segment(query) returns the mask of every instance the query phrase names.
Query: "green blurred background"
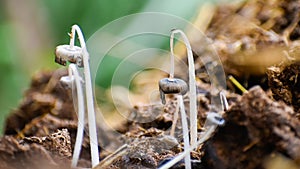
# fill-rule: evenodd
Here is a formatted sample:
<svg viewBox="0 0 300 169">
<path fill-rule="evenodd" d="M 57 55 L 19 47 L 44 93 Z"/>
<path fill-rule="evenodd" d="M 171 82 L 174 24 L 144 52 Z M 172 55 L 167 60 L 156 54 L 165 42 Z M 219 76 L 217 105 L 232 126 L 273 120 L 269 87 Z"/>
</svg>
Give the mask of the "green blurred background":
<svg viewBox="0 0 300 169">
<path fill-rule="evenodd" d="M 21 100 L 23 92 L 28 88 L 31 75 L 38 71 L 53 69 L 61 67 L 54 62 L 54 49 L 59 44 L 67 43 L 69 38 L 66 33 L 70 31 L 71 25 L 76 24 L 80 25 L 87 39 L 97 30 L 106 24 L 125 15 L 141 12 L 163 12 L 181 17 L 187 20 L 191 20 L 196 16 L 199 9 L 204 0 L 189 0 L 185 1 L 179 0 L 100 0 L 83 1 L 79 0 L 3 0 L 0 3 L 0 72 L 1 76 L 0 85 L 0 132 L 2 133 L 4 121 L 9 112 L 16 108 Z M 117 64 L 109 64 L 113 67 L 107 67 L 108 71 L 112 71 Z M 99 84 L 108 88 L 108 84 Z"/>
</svg>

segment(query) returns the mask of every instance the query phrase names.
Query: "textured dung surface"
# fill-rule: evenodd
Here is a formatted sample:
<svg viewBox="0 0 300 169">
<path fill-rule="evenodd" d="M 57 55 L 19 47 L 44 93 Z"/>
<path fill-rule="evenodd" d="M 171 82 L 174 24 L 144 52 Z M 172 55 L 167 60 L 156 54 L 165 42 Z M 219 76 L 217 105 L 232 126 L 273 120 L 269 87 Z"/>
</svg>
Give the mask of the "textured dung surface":
<svg viewBox="0 0 300 169">
<path fill-rule="evenodd" d="M 279 152 L 286 155 L 296 161 L 300 161 L 300 122 L 295 115 L 293 109 L 282 102 L 276 102 L 269 98 L 263 90 L 258 85 L 249 90 L 249 93 L 245 93 L 231 108 L 226 114 L 226 125 L 220 129 L 212 139 L 212 140 L 205 145 L 205 158 L 207 163 L 210 168 L 236 168 L 261 168 L 264 161 L 272 152 Z"/>
</svg>

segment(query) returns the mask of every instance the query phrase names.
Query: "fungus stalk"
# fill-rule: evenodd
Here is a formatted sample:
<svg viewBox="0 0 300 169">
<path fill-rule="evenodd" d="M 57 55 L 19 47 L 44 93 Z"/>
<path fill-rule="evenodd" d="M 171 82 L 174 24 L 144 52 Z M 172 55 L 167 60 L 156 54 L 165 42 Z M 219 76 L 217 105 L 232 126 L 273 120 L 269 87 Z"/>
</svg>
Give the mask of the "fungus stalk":
<svg viewBox="0 0 300 169">
<path fill-rule="evenodd" d="M 190 154 L 190 152 L 197 148 L 197 147 L 203 143 L 208 139 L 209 139 L 212 134 L 215 130 L 215 126 L 210 126 L 212 127 L 207 128 L 207 130 L 202 134 L 200 138 L 197 142 L 197 143 L 192 146 L 188 149 L 185 149 L 184 152 L 181 153 L 174 158 L 172 160 L 160 167 L 158 168 L 161 169 L 168 169 L 170 168 L 180 161 L 188 155 Z"/>
<path fill-rule="evenodd" d="M 170 49 L 171 53 L 170 62 L 170 68 L 169 79 L 173 79 L 174 78 L 175 64 L 174 48 L 173 46 L 174 44 L 174 35 L 175 34 L 171 33 L 170 40 Z"/>
<path fill-rule="evenodd" d="M 96 127 L 94 101 L 92 83 L 91 79 L 89 61 L 89 56 L 83 35 L 78 25 L 73 25 L 70 36 L 70 45 L 60 45 L 56 47 L 55 55 L 55 62 L 65 66 L 67 61 L 71 63 L 75 63 L 79 67 L 84 67 L 85 87 L 85 98 L 83 98 L 86 102 L 88 114 L 89 135 L 90 139 L 91 155 L 92 167 L 96 166 L 99 162 L 98 141 Z M 77 33 L 81 47 L 75 46 L 75 34 Z M 77 156 L 78 156 L 79 152 L 76 152 L 77 154 L 74 155 L 75 158 L 72 164 L 75 164 Z M 85 104 L 81 101 L 77 103 Z M 82 123 L 77 125 L 84 125 Z M 76 87 L 80 88 L 79 86 Z M 80 151 L 80 147 L 79 150 Z"/>
<path fill-rule="evenodd" d="M 229 105 L 227 101 L 226 96 L 224 91 L 221 91 L 220 93 L 220 97 L 222 108 L 222 110 L 227 111 L 229 109 Z"/>
<path fill-rule="evenodd" d="M 72 84 L 72 89 L 73 91 L 76 87 L 77 96 L 77 100 L 78 118 L 78 122 L 76 138 L 73 154 L 71 166 L 74 167 L 76 167 L 79 159 L 81 148 L 83 138 L 84 128 L 84 113 L 85 109 L 84 104 L 84 99 L 81 81 L 81 79 L 79 75 L 79 73 L 75 64 L 70 64 L 68 69 L 69 75 L 69 80 Z M 73 86 L 73 81 L 75 81 L 75 86 Z"/>
<path fill-rule="evenodd" d="M 173 119 L 172 126 L 170 133 L 171 136 L 174 136 L 174 134 L 178 118 L 178 113 L 180 110 L 182 125 L 182 129 L 184 145 L 184 150 L 190 150 L 189 133 L 187 119 L 183 99 L 183 95 L 187 93 L 188 88 L 186 82 L 181 79 L 175 78 L 174 77 L 174 68 L 175 66 L 174 61 L 173 44 L 174 36 L 172 32 L 170 39 L 170 43 L 171 55 L 170 64 L 171 62 L 169 78 L 165 78 L 160 80 L 159 82 L 159 86 L 162 103 L 164 104 L 166 103 L 165 98 L 165 94 L 177 94 L 177 104 Z M 185 168 L 190 169 L 191 169 L 191 157 L 188 153 L 185 157 Z"/>
<path fill-rule="evenodd" d="M 169 82 L 168 78 L 165 78 L 160 80 L 159 84 L 160 90 L 163 94 L 168 93 L 177 94 L 177 101 L 176 112 L 175 112 L 171 130 L 170 135 L 174 135 L 174 130 L 175 132 L 176 125 L 178 118 L 178 111 L 180 111 L 182 124 L 182 132 L 184 143 L 184 150 L 190 150 L 189 135 L 187 120 L 184 103 L 183 100 L 183 96 L 181 96 L 187 92 L 187 90 L 184 90 L 183 94 L 181 89 L 187 89 L 187 85 L 183 80 L 175 78 L 170 81 Z M 187 169 L 191 169 L 191 158 L 189 153 L 185 157 L 185 166 Z"/>
<path fill-rule="evenodd" d="M 179 105 L 180 107 L 178 100 L 177 103 L 173 118 L 172 124 L 170 132 L 170 136 L 174 137 L 175 133 L 175 131 L 178 119 Z"/>
<path fill-rule="evenodd" d="M 74 47 L 75 36 L 75 32 L 77 32 L 82 51 L 82 56 L 84 72 L 85 82 L 85 89 L 87 105 L 88 117 L 89 133 L 90 141 L 92 167 L 96 166 L 99 162 L 98 140 L 97 136 L 95 115 L 94 102 L 93 91 L 91 78 L 89 62 L 89 55 L 86 46 L 85 42 L 84 37 L 78 25 L 73 25 L 72 28 L 70 42 L 70 48 Z"/>
<path fill-rule="evenodd" d="M 196 88 L 195 71 L 194 60 L 192 51 L 191 46 L 187 37 L 182 30 L 174 29 L 171 33 L 171 38 L 170 43 L 172 44 L 171 47 L 171 51 L 172 55 L 174 55 L 173 50 L 173 43 L 174 35 L 177 33 L 179 33 L 182 37 L 186 47 L 187 51 L 188 60 L 189 70 L 189 88 L 190 108 L 190 125 L 191 141 L 191 145 L 194 146 L 197 142 L 197 105 Z M 170 77 L 172 77 L 174 73 L 174 67 L 173 70 L 171 65 L 171 68 Z M 174 59 L 173 57 L 173 61 L 174 63 Z M 172 63 L 172 58 L 171 61 Z"/>
<path fill-rule="evenodd" d="M 178 155 L 170 161 L 159 168 L 160 169 L 167 169 L 173 166 L 181 160 L 187 156 L 191 154 L 189 153 L 192 151 L 202 144 L 211 137 L 214 132 L 218 126 L 223 125 L 225 124 L 225 120 L 222 118 L 221 113 L 209 112 L 206 119 L 204 126 L 204 131 L 200 133 L 200 137 L 196 144 L 192 145 L 187 149 L 185 149 L 183 150 L 185 151 Z M 227 100 L 224 93 L 222 92 L 220 92 L 220 99 L 223 100 L 222 103 L 223 111 L 228 109 L 228 105 Z"/>
<path fill-rule="evenodd" d="M 180 30 L 176 29 L 172 31 L 171 38 L 171 50 L 172 56 L 174 55 L 173 50 L 173 41 L 175 33 L 180 33 L 186 46 L 187 50 L 189 69 L 189 78 L 190 112 L 190 122 L 191 142 L 191 146 L 187 148 L 185 147 L 184 151 L 170 161 L 159 168 L 160 169 L 167 169 L 171 167 L 177 163 L 184 158 L 187 159 L 187 156 L 190 156 L 190 152 L 192 151 L 211 137 L 215 130 L 219 125 L 224 125 L 225 121 L 221 115 L 223 111 L 228 109 L 228 105 L 226 97 L 224 92 L 220 92 L 220 96 L 219 98 L 222 104 L 222 108 L 220 108 L 221 112 L 215 113 L 217 112 L 208 112 L 206 120 L 204 126 L 204 131 L 200 133 L 200 137 L 197 142 L 197 110 L 196 89 L 195 72 L 193 56 L 190 44 L 185 34 Z M 181 110 L 181 114 L 184 110 L 182 110 L 183 102 L 181 94 L 178 98 L 180 105 Z M 171 64 L 170 78 L 173 77 L 174 72 L 174 68 Z M 186 124 L 182 120 L 183 130 Z M 171 62 L 175 61 L 171 57 Z M 186 146 L 186 140 L 184 140 L 185 146 Z M 186 115 L 182 114 L 182 118 Z"/>
<path fill-rule="evenodd" d="M 177 95 L 177 98 L 180 110 L 181 115 L 181 119 L 183 131 L 184 148 L 184 152 L 185 151 L 190 149 L 189 136 L 187 120 L 185 109 L 184 103 L 183 100 L 183 96 L 181 95 Z M 187 153 L 185 156 L 185 168 L 187 169 L 191 169 L 191 158 L 190 153 Z"/>
</svg>

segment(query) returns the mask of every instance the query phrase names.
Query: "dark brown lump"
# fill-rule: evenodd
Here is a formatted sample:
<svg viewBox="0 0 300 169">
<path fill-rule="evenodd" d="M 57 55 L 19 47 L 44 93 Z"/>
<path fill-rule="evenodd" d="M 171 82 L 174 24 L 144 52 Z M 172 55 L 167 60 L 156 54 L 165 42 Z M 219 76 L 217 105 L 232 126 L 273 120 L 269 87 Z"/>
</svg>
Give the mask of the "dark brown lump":
<svg viewBox="0 0 300 169">
<path fill-rule="evenodd" d="M 275 100 L 281 100 L 285 102 L 287 104 L 293 106 L 294 110 L 299 113 L 300 107 L 300 75 L 299 77 L 300 71 L 300 62 L 291 62 L 293 63 L 286 64 L 282 64 L 278 66 L 274 66 L 269 68 L 267 72 L 268 76 L 268 81 L 270 88 L 272 92 L 272 95 Z"/>
<path fill-rule="evenodd" d="M 275 102 L 258 86 L 251 89 L 240 98 L 230 109 L 225 115 L 226 123 L 225 127 L 221 127 L 214 137 L 210 141 L 205 144 L 205 155 L 203 160 L 209 168 L 236 168 L 234 169 L 245 168 L 249 169 L 256 168 L 262 168 L 265 158 L 275 152 L 281 153 L 296 161 L 300 161 L 300 121 L 295 116 L 293 109 L 282 102 Z"/>
</svg>

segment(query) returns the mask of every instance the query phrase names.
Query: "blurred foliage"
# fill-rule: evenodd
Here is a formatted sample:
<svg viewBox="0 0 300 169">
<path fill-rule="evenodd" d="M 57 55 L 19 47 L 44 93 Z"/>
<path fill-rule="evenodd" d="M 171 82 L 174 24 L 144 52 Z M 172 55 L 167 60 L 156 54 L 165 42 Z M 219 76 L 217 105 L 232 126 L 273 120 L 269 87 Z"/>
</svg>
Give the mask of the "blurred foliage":
<svg viewBox="0 0 300 169">
<path fill-rule="evenodd" d="M 0 58 L 0 75 L 1 79 L 0 84 L 0 94 L 1 92 L 0 103 L 1 108 L 0 111 L 0 124 L 4 124 L 3 123 L 5 119 L 5 116 L 9 110 L 15 106 L 17 101 L 21 96 L 21 90 L 24 83 L 26 84 L 27 82 L 22 73 L 23 72 L 19 72 L 18 63 L 20 62 L 14 60 L 14 56 L 16 55 L 16 52 L 14 48 L 14 38 L 12 38 L 13 34 L 10 30 L 12 30 L 10 26 L 6 24 L 1 24 L 0 27 L 0 36 L 2 40 L 0 42 L 1 57 Z M 2 128 L 3 127 L 0 127 L 0 132 Z"/>
<path fill-rule="evenodd" d="M 87 2 L 83 3 L 79 0 L 67 0 L 63 1 L 59 0 L 50 0 L 52 1 L 43 0 L 42 2 L 43 4 L 50 23 L 49 25 L 55 36 L 55 42 L 60 43 L 67 41 L 70 37 L 66 36 L 66 32 L 70 30 L 71 25 L 76 24 L 80 25 L 86 37 L 90 36 L 98 29 L 111 21 L 123 16 L 134 13 L 139 12 L 142 7 L 147 3 L 147 1 L 135 0 L 131 0 L 130 2 L 121 0 L 91 0 Z"/>
<path fill-rule="evenodd" d="M 165 0 L 167 1 L 155 0 L 148 1 L 136 0 L 127 1 L 121 0 L 92 0 L 83 2 L 79 0 L 31 0 L 22 2 L 17 0 L 5 0 L 0 2 L 0 74 L 1 78 L 0 85 L 0 107 L 0 130 L 1 134 L 3 123 L 7 114 L 17 107 L 23 92 L 28 88 L 30 78 L 34 72 L 43 69 L 48 69 L 60 67 L 53 62 L 53 50 L 57 44 L 67 43 L 69 40 L 67 33 L 70 29 L 71 25 L 78 24 L 83 29 L 86 39 L 87 39 L 97 30 L 106 24 L 114 20 L 126 15 L 145 11 L 164 12 L 179 16 L 188 20 L 197 13 L 199 6 L 203 1 L 194 0 L 184 1 Z M 35 37 L 30 38 L 31 34 L 27 35 L 28 41 L 25 39 L 25 44 L 30 45 L 37 38 L 44 34 L 45 39 L 37 42 L 41 52 L 34 56 L 29 57 L 31 51 L 27 53 L 19 42 L 22 34 L 26 37 L 26 33 L 32 28 L 39 27 L 39 32 L 33 32 Z M 104 68 L 106 72 L 112 72 L 121 60 L 108 58 L 104 61 L 110 63 Z M 32 12 L 35 16 L 26 15 L 26 10 Z M 109 79 L 112 73 L 108 73 L 104 79 Z M 22 23 L 18 23 L 26 18 L 30 23 L 25 21 Z M 23 30 L 20 34 L 16 32 Z M 44 33 L 43 28 L 47 28 Z M 103 87 L 108 87 L 106 83 Z"/>
</svg>

